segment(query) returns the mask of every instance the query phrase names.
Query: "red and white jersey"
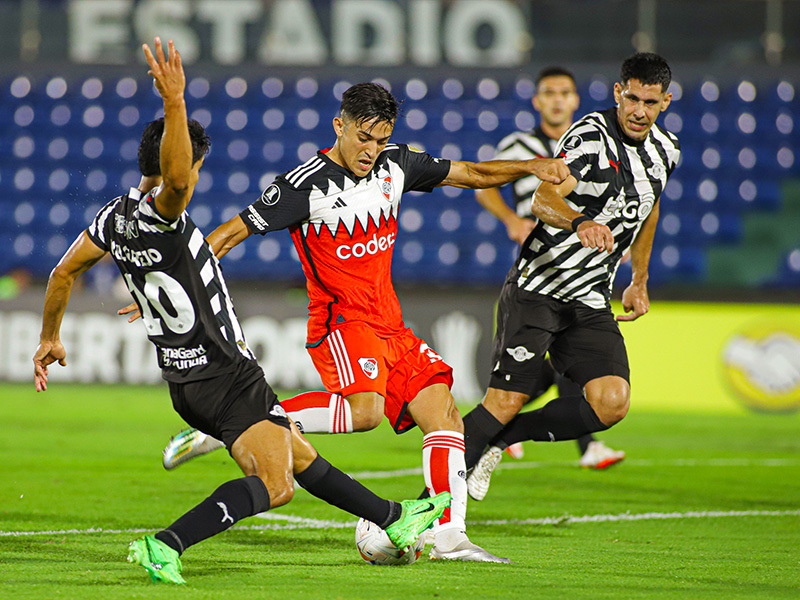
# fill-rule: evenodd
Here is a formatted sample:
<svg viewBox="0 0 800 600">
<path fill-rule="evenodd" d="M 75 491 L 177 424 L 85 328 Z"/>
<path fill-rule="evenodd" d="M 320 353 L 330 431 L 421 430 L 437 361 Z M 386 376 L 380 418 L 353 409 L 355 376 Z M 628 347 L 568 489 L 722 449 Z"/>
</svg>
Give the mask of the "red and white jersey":
<svg viewBox="0 0 800 600">
<path fill-rule="evenodd" d="M 402 193 L 408 191 L 430 191 L 446 177 L 450 168 L 450 161 L 434 157 L 405 145 L 390 144 L 381 152 L 368 176 L 358 177 L 320 152 L 300 166 L 279 176 L 263 193 L 261 197 L 239 214 L 253 233 L 263 234 L 288 227 L 302 264 L 307 281 L 309 301 L 308 345 L 313 346 L 321 342 L 336 323 L 359 321 L 369 324 L 379 336 L 388 337 L 404 328 L 400 306 L 391 279 L 391 264 L 398 227 L 397 220 Z"/>
</svg>

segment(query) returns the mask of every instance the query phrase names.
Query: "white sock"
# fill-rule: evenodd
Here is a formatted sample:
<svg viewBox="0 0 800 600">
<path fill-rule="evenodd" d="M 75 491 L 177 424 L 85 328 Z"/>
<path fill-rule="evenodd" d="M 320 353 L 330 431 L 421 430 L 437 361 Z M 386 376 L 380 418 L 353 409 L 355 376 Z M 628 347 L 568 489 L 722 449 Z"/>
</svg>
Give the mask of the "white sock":
<svg viewBox="0 0 800 600">
<path fill-rule="evenodd" d="M 429 432 L 423 438 L 423 469 L 426 486 L 432 496 L 447 490 L 452 494 L 452 505 L 447 508 L 441 518 L 437 520 L 434 526 L 434 533 L 437 547 L 446 552 L 466 538 L 465 527 L 467 500 L 466 470 L 464 455 L 464 438 L 463 434 L 447 430 Z"/>
<path fill-rule="evenodd" d="M 340 395 L 321 391 L 305 392 L 287 400 L 281 401 L 281 405 L 286 410 L 288 417 L 297 423 L 299 428 L 305 433 L 349 433 L 353 432 L 352 410 L 348 400 Z"/>
</svg>

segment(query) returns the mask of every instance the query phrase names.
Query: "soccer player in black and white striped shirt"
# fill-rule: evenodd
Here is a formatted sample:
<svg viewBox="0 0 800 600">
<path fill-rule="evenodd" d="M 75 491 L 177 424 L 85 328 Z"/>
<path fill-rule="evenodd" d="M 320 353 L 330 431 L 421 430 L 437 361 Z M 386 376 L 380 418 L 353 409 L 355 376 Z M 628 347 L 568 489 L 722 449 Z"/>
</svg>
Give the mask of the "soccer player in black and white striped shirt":
<svg viewBox="0 0 800 600">
<path fill-rule="evenodd" d="M 651 53 L 639 53 L 623 61 L 620 80 L 614 87 L 615 107 L 588 114 L 573 125 L 562 137 L 558 151 L 572 173 L 561 185 L 541 184 L 534 195 L 531 212 L 542 222 L 525 243 L 504 284 L 499 303 L 489 388 L 482 404 L 474 409 L 475 433 L 467 439 L 467 467 L 492 439 L 508 444 L 525 440 L 548 441 L 566 440 L 609 428 L 627 415 L 630 394 L 628 358 L 617 321 L 631 321 L 649 312 L 647 284 L 649 262 L 658 216 L 660 195 L 680 156 L 678 138 L 654 122 L 669 105 L 671 72 L 664 58 Z M 538 410 L 518 415 L 531 389 L 538 388 L 542 362 L 548 350 L 555 369 L 582 386 L 583 394 L 557 398 Z M 622 257 L 630 249 L 633 277 L 621 300 L 626 314 L 614 317 L 610 308 L 611 284 Z M 496 460 L 486 453 L 473 471 L 474 487 L 486 490 Z"/>
<path fill-rule="evenodd" d="M 555 156 L 560 138 L 573 125 L 573 117 L 580 104 L 574 76 L 568 69 L 560 66 L 549 66 L 540 71 L 536 79 L 536 92 L 531 100 L 532 106 L 539 114 L 539 125 L 531 131 L 516 131 L 504 137 L 498 145 L 495 160 L 523 160 Z M 511 187 L 514 211 L 507 205 L 498 188 L 476 190 L 476 200 L 488 211 L 502 222 L 506 227 L 509 238 L 522 245 L 538 223 L 531 211 L 531 198 L 542 181 L 533 174 L 512 182 Z M 580 457 L 579 465 L 587 468 L 604 469 L 624 459 L 626 453 L 611 448 L 588 434 L 578 438 L 576 442 Z M 580 387 L 561 374 L 555 372 L 549 361 L 544 361 L 538 389 L 530 390 L 530 402 L 541 396 L 555 383 L 561 396 L 581 394 Z M 512 456 L 520 459 L 523 454 L 522 443 L 516 443 L 504 449 Z M 498 455 L 504 448 L 492 445 L 489 450 Z M 468 417 L 464 426 L 469 430 L 471 423 Z"/>
<path fill-rule="evenodd" d="M 50 275 L 46 294 L 40 343 L 34 356 L 36 391 L 47 390 L 48 366 L 56 361 L 65 366 L 66 353 L 58 332 L 75 279 L 110 252 L 138 303 L 147 334 L 156 347 L 163 378 L 168 381 L 173 407 L 189 424 L 223 440 L 245 476 L 222 484 L 207 498 L 162 531 L 131 542 L 129 560 L 144 567 L 153 580 L 184 584 L 179 556 L 186 548 L 225 530 L 241 519 L 288 503 L 293 497 L 292 475 L 310 493 L 342 509 L 379 524 L 399 548 L 407 548 L 450 505 L 449 492 L 427 500 L 394 502 L 378 497 L 319 456 L 290 421 L 245 342 L 217 258 L 186 212 L 210 143 L 200 123 L 188 122 L 184 97 L 185 79 L 179 55 L 170 39 L 167 56 L 158 37 L 155 57 L 145 44 L 144 52 L 163 102 L 165 119 L 148 124 L 139 147 L 140 185 L 107 204 L 73 244 Z"/>
</svg>

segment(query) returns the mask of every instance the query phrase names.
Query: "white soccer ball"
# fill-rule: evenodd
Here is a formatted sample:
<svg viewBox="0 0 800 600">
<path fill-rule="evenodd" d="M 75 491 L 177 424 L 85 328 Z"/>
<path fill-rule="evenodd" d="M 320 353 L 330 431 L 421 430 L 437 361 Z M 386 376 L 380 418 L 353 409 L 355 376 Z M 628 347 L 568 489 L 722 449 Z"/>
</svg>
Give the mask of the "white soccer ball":
<svg viewBox="0 0 800 600">
<path fill-rule="evenodd" d="M 422 553 L 425 545 L 423 535 L 418 538 L 409 551 L 404 553 L 393 544 L 384 530 L 375 524 L 362 518 L 358 522 L 355 531 L 355 542 L 360 555 L 368 563 L 374 565 L 412 565 Z"/>
</svg>

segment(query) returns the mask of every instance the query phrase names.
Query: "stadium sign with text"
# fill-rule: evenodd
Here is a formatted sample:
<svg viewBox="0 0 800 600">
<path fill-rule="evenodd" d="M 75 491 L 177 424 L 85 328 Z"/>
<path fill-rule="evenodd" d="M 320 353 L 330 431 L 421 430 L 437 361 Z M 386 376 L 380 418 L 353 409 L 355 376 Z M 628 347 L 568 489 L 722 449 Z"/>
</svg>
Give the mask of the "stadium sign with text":
<svg viewBox="0 0 800 600">
<path fill-rule="evenodd" d="M 128 64 L 138 52 L 139 40 L 150 40 L 157 35 L 175 40 L 185 62 L 210 61 L 224 66 L 252 62 L 278 66 L 312 66 L 330 64 L 349 66 L 437 65 L 514 67 L 528 62 L 532 39 L 526 16 L 518 3 L 508 0 L 335 0 L 323 2 L 311 0 L 154 0 L 71 0 L 68 5 L 69 21 L 69 58 L 76 63 L 99 64 Z"/>
</svg>

